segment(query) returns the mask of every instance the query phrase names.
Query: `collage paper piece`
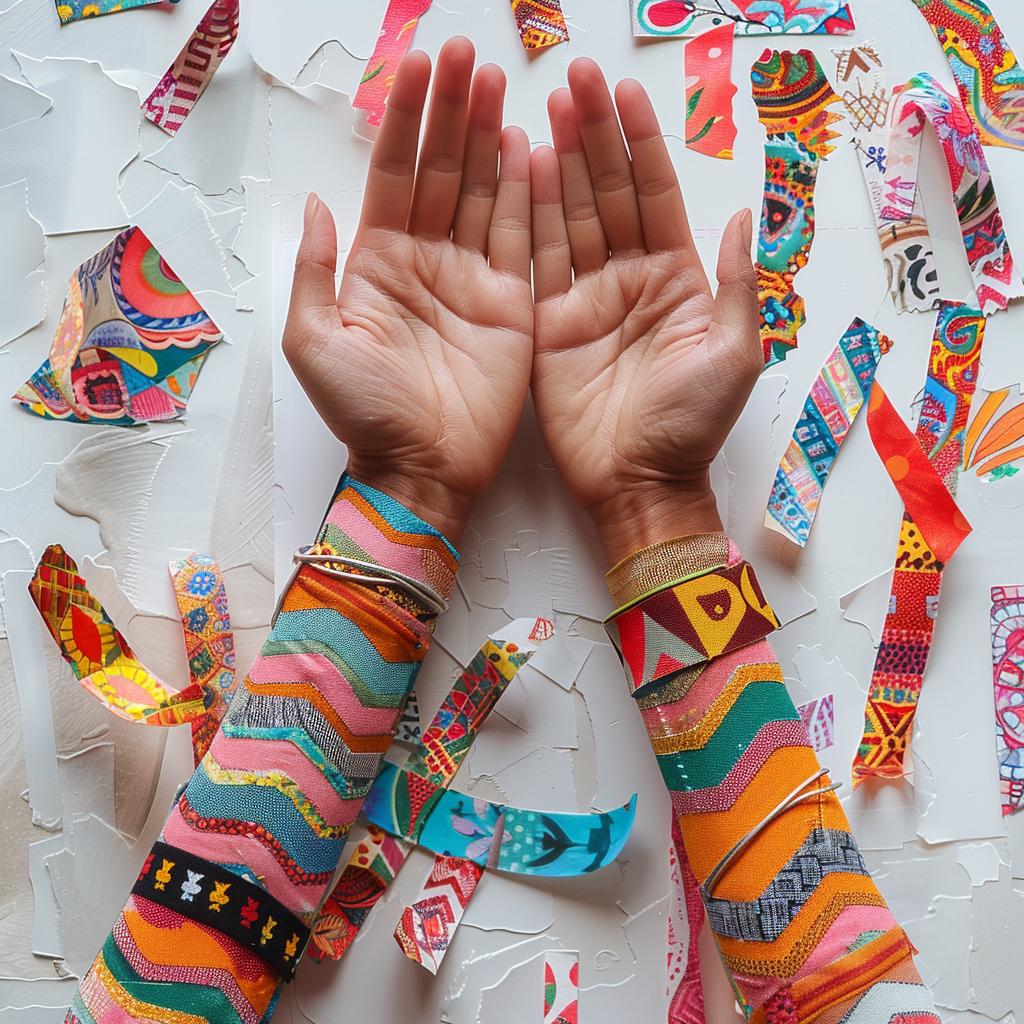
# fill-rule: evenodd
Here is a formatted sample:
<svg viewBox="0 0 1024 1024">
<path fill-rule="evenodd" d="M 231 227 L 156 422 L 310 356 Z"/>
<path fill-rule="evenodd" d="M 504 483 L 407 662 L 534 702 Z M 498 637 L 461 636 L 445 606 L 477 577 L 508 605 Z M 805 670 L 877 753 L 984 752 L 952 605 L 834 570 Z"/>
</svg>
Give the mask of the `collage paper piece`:
<svg viewBox="0 0 1024 1024">
<path fill-rule="evenodd" d="M 575 951 L 559 950 L 550 950 L 545 952 L 544 967 L 544 1009 L 543 1024 L 578 1024 L 579 953 Z"/>
<path fill-rule="evenodd" d="M 549 47 L 569 40 L 569 34 L 559 0 L 511 0 L 511 6 L 523 47 L 528 51 Z"/>
<path fill-rule="evenodd" d="M 912 0 L 933 30 L 946 56 L 956 81 L 961 100 L 973 122 L 983 145 L 1024 149 L 1024 74 L 1000 28 L 987 5 L 979 0 Z"/>
<path fill-rule="evenodd" d="M 110 245 L 83 264 L 69 280 L 62 313 L 48 358 L 12 398 L 43 418 L 124 426 L 178 418 L 182 414 L 208 352 L 223 336 L 206 312 L 139 228 L 132 227 L 119 234 Z"/>
<path fill-rule="evenodd" d="M 161 2 L 163 0 L 56 0 L 56 9 L 62 25 L 76 21 L 116 12 L 142 7 Z M 172 4 L 179 0 L 170 0 Z"/>
<path fill-rule="evenodd" d="M 366 111 L 366 123 L 377 128 L 381 125 L 394 76 L 401 58 L 407 53 L 411 46 L 419 18 L 429 10 L 432 0 L 389 0 L 388 5 L 374 51 L 369 60 L 353 100 L 353 108 Z"/>
<path fill-rule="evenodd" d="M 766 367 L 781 361 L 797 346 L 797 336 L 806 319 L 803 298 L 795 292 L 794 277 L 806 265 L 814 235 L 814 190 L 820 161 L 836 148 L 829 143 L 839 136 L 829 128 L 844 115 L 829 109 L 839 101 L 811 50 L 795 52 L 766 51 L 751 69 L 752 91 L 760 119 L 766 130 L 764 198 L 760 224 L 756 270 L 760 304 L 761 339 Z"/>
<path fill-rule="evenodd" d="M 871 45 L 863 44 L 854 48 L 834 51 L 837 58 L 837 77 L 842 99 L 853 127 L 852 142 L 856 149 L 871 203 L 887 275 L 887 284 L 897 312 L 932 310 L 939 301 L 940 289 L 920 189 L 904 186 L 900 179 L 892 177 L 888 164 L 892 136 L 908 130 L 907 126 L 890 124 L 892 98 L 880 56 Z M 894 220 L 893 209 L 899 212 Z"/>
<path fill-rule="evenodd" d="M 239 23 L 239 0 L 215 0 L 167 72 L 142 105 L 144 116 L 171 135 L 175 135 L 212 80 L 213 76 L 237 38 Z"/>
<path fill-rule="evenodd" d="M 780 463 L 768 502 L 764 524 L 802 547 L 806 545 L 826 482 L 839 450 L 860 410 L 870 395 L 880 357 L 891 349 L 892 341 L 857 317 L 829 357 L 812 386 L 788 447 Z"/>
<path fill-rule="evenodd" d="M 1004 816 L 1019 811 L 1024 803 L 1024 587 L 1016 586 L 991 587 L 991 623 L 996 740 L 1002 810 Z"/>
<path fill-rule="evenodd" d="M 989 394 L 971 423 L 967 431 L 964 455 L 964 469 L 975 468 L 978 478 L 988 474 L 990 481 L 1012 477 L 1021 470 L 1013 463 L 1024 458 L 1024 445 L 1020 444 L 1024 437 L 1024 402 L 1018 402 L 996 418 L 997 413 L 1011 392 L 1008 388 Z"/>
<path fill-rule="evenodd" d="M 700 887 L 689 861 L 676 815 L 673 811 L 671 829 L 672 840 L 669 852 L 670 876 L 674 899 L 668 917 L 669 941 L 669 979 L 668 989 L 669 1003 L 668 1024 L 706 1024 L 705 1010 L 700 965 L 699 940 L 705 921 L 704 905 L 700 892 Z M 683 927 L 688 937 L 684 948 L 683 939 Z"/>
<path fill-rule="evenodd" d="M 735 35 L 783 34 L 851 34 L 856 30 L 849 4 L 834 0 L 772 0 L 768 4 L 762 0 L 630 0 L 633 35 L 641 37 L 662 37 L 697 36 L 709 30 L 725 25 L 732 27 Z"/>
<path fill-rule="evenodd" d="M 834 711 L 834 695 L 829 694 L 825 696 L 799 706 L 796 710 L 807 731 L 812 747 L 816 752 L 820 752 L 832 746 L 835 738 Z"/>
<path fill-rule="evenodd" d="M 715 158 L 731 160 L 737 131 L 733 118 L 733 97 L 737 91 L 731 77 L 734 34 L 731 25 L 724 25 L 687 42 L 684 51 L 684 64 L 686 80 L 686 117 L 685 144 L 687 148 Z"/>
</svg>

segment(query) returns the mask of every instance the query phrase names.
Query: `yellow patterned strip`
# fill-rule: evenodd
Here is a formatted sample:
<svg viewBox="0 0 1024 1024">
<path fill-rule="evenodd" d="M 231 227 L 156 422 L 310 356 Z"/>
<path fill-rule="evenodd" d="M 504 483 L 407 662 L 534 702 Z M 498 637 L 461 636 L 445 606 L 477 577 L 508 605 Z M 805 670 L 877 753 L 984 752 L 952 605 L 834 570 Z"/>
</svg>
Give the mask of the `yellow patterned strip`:
<svg viewBox="0 0 1024 1024">
<path fill-rule="evenodd" d="M 202 692 L 198 687 L 191 686 L 180 692 L 170 692 L 137 661 L 121 656 L 107 668 L 98 670 L 80 680 L 81 685 L 91 692 L 119 717 L 132 721 L 167 726 L 190 722 L 206 713 Z M 152 704 L 131 701 L 123 695 L 124 689 L 117 680 L 123 680 L 143 690 L 152 700 Z"/>
<path fill-rule="evenodd" d="M 656 754 L 670 754 L 704 747 L 715 733 L 746 687 L 752 682 L 774 682 L 784 685 L 784 680 L 779 663 L 762 663 L 740 666 L 733 674 L 728 683 L 711 705 L 702 719 L 693 726 L 673 736 L 661 737 L 651 737 L 651 742 Z"/>
</svg>

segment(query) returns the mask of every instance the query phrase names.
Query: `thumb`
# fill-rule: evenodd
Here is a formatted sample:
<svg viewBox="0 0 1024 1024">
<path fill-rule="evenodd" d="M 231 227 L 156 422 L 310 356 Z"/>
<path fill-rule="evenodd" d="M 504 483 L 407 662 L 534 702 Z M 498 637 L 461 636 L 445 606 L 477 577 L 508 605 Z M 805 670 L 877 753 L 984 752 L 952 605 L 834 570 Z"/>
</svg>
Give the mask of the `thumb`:
<svg viewBox="0 0 1024 1024">
<path fill-rule="evenodd" d="M 718 282 L 708 340 L 714 355 L 727 361 L 741 370 L 744 377 L 749 373 L 755 377 L 762 372 L 765 363 L 760 336 L 759 302 L 756 275 L 751 258 L 752 228 L 752 212 L 745 208 L 733 216 L 726 227 L 720 245 L 716 274 Z"/>
<path fill-rule="evenodd" d="M 312 192 L 307 199 L 304 215 L 304 227 L 302 239 L 298 250 L 292 287 L 290 316 L 300 313 L 305 309 L 336 305 L 335 274 L 337 263 L 337 234 L 333 217 L 329 208 Z"/>
</svg>

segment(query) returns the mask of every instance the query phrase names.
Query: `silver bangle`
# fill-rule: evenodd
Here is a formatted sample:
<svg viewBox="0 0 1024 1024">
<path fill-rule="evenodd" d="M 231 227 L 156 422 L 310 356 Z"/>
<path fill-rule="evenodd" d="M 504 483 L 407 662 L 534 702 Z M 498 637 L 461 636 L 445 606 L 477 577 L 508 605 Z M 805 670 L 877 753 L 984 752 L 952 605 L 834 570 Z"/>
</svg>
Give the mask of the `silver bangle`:
<svg viewBox="0 0 1024 1024">
<path fill-rule="evenodd" d="M 731 850 L 721 859 L 701 886 L 701 894 L 706 899 L 710 898 L 719 880 L 739 853 L 762 831 L 777 818 L 797 804 L 805 800 L 838 790 L 843 785 L 842 781 L 834 782 L 827 786 L 804 792 L 808 786 L 817 781 L 830 771 L 826 767 L 820 770 L 798 786 L 763 819 L 733 846 Z"/>
</svg>

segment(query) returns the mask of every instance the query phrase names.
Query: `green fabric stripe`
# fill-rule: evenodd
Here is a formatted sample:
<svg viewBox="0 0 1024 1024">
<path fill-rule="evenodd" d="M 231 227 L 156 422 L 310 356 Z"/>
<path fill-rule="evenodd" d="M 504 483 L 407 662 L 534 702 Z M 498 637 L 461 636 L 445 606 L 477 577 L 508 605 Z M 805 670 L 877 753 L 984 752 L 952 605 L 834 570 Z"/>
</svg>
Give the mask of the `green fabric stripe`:
<svg viewBox="0 0 1024 1024">
<path fill-rule="evenodd" d="M 716 787 L 724 780 L 762 727 L 769 722 L 799 720 L 799 716 L 784 685 L 774 681 L 756 681 L 748 684 L 704 747 L 656 756 L 669 791 L 688 791 Z"/>
</svg>

